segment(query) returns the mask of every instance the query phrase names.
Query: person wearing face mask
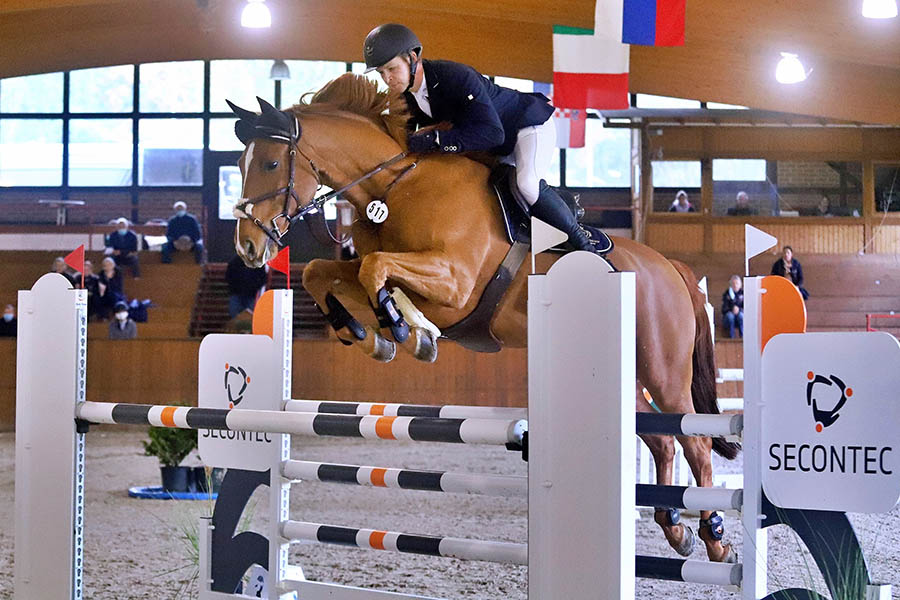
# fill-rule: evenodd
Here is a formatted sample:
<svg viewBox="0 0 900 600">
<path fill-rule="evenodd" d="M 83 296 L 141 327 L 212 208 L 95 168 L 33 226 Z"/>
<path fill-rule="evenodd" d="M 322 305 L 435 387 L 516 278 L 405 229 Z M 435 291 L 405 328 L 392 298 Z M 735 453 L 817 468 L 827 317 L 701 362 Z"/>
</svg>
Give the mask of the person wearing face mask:
<svg viewBox="0 0 900 600">
<path fill-rule="evenodd" d="M 177 250 L 193 250 L 197 264 L 202 264 L 203 258 L 203 244 L 199 222 L 193 214 L 188 213 L 186 203 L 179 201 L 173 205 L 175 213 L 168 221 L 166 234 L 167 240 L 162 249 L 162 262 L 167 264 L 172 262 L 172 251 Z"/>
<path fill-rule="evenodd" d="M 0 337 L 17 337 L 17 321 L 15 317 L 15 309 L 13 305 L 9 304 L 5 306 L 2 319 L 0 322 Z"/>
<path fill-rule="evenodd" d="M 110 257 L 105 257 L 102 262 L 102 270 L 98 277 L 99 302 L 97 304 L 97 312 L 99 317 L 104 319 L 108 317 L 118 303 L 124 303 L 126 300 L 123 284 L 123 277 L 121 271 L 116 265 L 115 261 Z"/>
<path fill-rule="evenodd" d="M 129 230 L 129 221 L 123 217 L 116 220 L 116 230 L 107 236 L 106 241 L 105 256 L 112 256 L 119 266 L 127 265 L 130 269 L 135 280 L 140 278 L 140 273 L 138 257 L 138 239 L 136 234 Z"/>
<path fill-rule="evenodd" d="M 135 321 L 129 317 L 128 308 L 126 302 L 117 302 L 114 309 L 115 318 L 109 322 L 109 339 L 113 340 L 134 339 L 137 337 L 137 327 Z"/>
</svg>

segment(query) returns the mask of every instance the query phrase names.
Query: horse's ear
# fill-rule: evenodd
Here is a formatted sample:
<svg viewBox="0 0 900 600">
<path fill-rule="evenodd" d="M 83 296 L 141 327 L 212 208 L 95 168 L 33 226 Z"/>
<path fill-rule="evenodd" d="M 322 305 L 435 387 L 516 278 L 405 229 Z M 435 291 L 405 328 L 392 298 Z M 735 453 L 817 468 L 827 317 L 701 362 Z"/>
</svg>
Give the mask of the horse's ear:
<svg viewBox="0 0 900 600">
<path fill-rule="evenodd" d="M 280 112 L 271 104 L 262 98 L 257 96 L 257 100 L 259 104 L 262 114 L 271 113 L 275 113 Z"/>
<path fill-rule="evenodd" d="M 242 108 L 233 103 L 229 100 L 226 99 L 226 102 L 231 109 L 235 115 L 242 119 L 255 119 L 258 115 L 251 111 Z"/>
</svg>

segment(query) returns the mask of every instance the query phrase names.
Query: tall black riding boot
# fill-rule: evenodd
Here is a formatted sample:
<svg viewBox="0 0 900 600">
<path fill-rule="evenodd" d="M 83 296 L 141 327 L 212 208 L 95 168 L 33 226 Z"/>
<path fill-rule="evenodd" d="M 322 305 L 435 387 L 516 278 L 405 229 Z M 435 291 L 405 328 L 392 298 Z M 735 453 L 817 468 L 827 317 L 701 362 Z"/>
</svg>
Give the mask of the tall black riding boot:
<svg viewBox="0 0 900 600">
<path fill-rule="evenodd" d="M 592 243 L 590 236 L 577 222 L 574 214 L 554 188 L 542 185 L 538 200 L 531 207 L 531 214 L 537 218 L 567 234 L 569 243 L 577 250 L 582 250 L 590 252 L 597 252 L 596 248 Z"/>
</svg>

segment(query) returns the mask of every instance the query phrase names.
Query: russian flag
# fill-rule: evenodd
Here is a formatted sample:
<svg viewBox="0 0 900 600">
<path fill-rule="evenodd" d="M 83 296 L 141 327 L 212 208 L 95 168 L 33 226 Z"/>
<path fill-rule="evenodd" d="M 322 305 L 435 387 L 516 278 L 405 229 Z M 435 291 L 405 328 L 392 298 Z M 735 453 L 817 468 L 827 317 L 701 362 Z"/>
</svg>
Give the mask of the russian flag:
<svg viewBox="0 0 900 600">
<path fill-rule="evenodd" d="M 654 46 L 683 46 L 685 42 L 685 10 L 686 0 L 624 0 L 623 7 L 622 43 Z"/>
</svg>

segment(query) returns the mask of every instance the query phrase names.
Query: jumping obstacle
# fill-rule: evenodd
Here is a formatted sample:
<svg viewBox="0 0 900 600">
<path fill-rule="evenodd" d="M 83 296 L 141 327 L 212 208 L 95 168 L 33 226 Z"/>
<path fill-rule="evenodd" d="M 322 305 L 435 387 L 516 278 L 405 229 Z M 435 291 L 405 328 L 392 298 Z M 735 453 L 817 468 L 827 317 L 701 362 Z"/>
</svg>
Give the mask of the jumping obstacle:
<svg viewBox="0 0 900 600">
<path fill-rule="evenodd" d="M 634 598 L 634 576 L 728 586 L 742 585 L 744 599 L 802 597 L 766 594 L 765 526 L 808 522 L 798 533 L 812 552 L 830 587 L 845 564 L 858 564 L 862 557 L 845 517 L 778 510 L 767 501 L 760 488 L 761 452 L 751 413 L 745 422 L 732 416 L 634 415 L 634 345 L 633 275 L 597 273 L 596 257 L 575 253 L 554 266 L 557 275 L 568 272 L 568 289 L 548 276 L 533 276 L 529 284 L 529 443 L 531 447 L 528 479 L 290 461 L 290 433 L 298 435 L 346 435 L 376 439 L 413 439 L 413 430 L 432 441 L 514 444 L 522 441 L 520 412 L 486 420 L 466 412 L 405 415 L 411 405 L 357 405 L 341 414 L 271 410 L 103 405 L 85 402 L 85 296 L 81 290 L 69 290 L 58 275 L 47 275 L 29 292 L 22 292 L 17 386 L 16 597 L 81 598 L 84 468 L 84 431 L 89 423 L 142 423 L 231 433 L 272 432 L 267 465 L 251 471 L 230 466 L 212 520 L 200 529 L 201 600 L 247 597 L 229 593 L 251 564 L 269 565 L 268 598 L 338 599 L 419 598 L 423 597 L 306 581 L 299 567 L 287 565 L 287 540 L 294 540 L 529 565 L 529 598 Z M 290 480 L 299 475 L 301 480 L 364 485 L 518 496 L 524 490 L 529 496 L 529 545 L 428 536 L 294 521 L 288 519 Z M 747 491 L 635 485 L 633 469 L 633 431 L 662 434 L 743 436 Z M 634 556 L 634 498 L 641 504 L 671 508 L 742 509 L 745 529 L 744 564 L 726 565 L 680 559 Z M 266 358 L 277 393 L 269 395 L 280 408 L 297 405 L 290 398 L 290 291 L 276 294 L 272 344 Z M 236 548 L 234 530 L 244 504 L 257 487 L 269 485 L 269 536 L 242 537 L 264 542 Z M 611 355 L 579 351 L 599 335 L 609 343 Z M 885 598 L 884 587 L 867 586 L 868 598 Z M 748 370 L 748 403 L 755 401 L 752 366 Z M 840 558 L 824 556 L 828 546 L 846 550 Z M 223 403 L 221 390 L 215 401 L 201 394 L 200 402 Z M 237 336 L 244 345 L 263 336 Z M 583 460 L 601 451 L 607 461 Z M 209 369 L 221 387 L 221 370 Z M 564 437 L 577 443 L 551 444 Z"/>
</svg>

